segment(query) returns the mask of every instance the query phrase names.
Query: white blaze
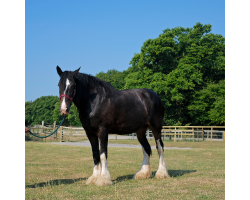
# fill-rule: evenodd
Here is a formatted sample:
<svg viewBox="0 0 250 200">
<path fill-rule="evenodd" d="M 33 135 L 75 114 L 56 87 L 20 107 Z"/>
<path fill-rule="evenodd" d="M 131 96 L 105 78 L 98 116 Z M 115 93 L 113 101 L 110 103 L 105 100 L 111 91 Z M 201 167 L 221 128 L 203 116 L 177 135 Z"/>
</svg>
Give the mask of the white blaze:
<svg viewBox="0 0 250 200">
<path fill-rule="evenodd" d="M 62 110 L 66 110 L 67 108 L 65 98 L 67 97 L 63 97 L 63 101 L 61 107 Z M 65 96 L 67 89 L 70 84 L 69 80 L 67 78 L 66 83 L 66 87 L 64 93 Z"/>
</svg>

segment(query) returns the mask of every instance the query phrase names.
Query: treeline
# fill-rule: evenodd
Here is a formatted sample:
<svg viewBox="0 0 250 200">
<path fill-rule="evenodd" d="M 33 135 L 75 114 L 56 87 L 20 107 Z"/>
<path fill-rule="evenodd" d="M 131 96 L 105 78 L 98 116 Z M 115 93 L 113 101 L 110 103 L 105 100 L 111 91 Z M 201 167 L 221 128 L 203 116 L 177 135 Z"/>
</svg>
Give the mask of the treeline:
<svg viewBox="0 0 250 200">
<path fill-rule="evenodd" d="M 60 111 L 60 102 L 58 97 L 56 96 L 43 96 L 39 98 L 32 102 L 25 102 L 25 124 L 26 126 L 30 125 L 41 124 L 43 120 L 45 123 L 45 125 L 48 124 L 53 124 L 55 120 L 56 122 L 57 120 L 57 124 L 61 121 L 63 117 L 61 116 Z M 67 118 L 65 118 L 64 125 L 81 126 L 80 120 L 79 119 L 77 109 L 76 107 L 73 103 L 70 110 L 70 112 Z"/>
<path fill-rule="evenodd" d="M 160 97 L 164 104 L 165 110 L 164 125 L 225 125 L 225 39 L 223 36 L 211 33 L 211 25 L 203 25 L 198 23 L 192 28 L 187 28 L 177 27 L 173 29 L 167 29 L 155 39 L 147 39 L 141 48 L 141 52 L 134 55 L 127 70 L 120 72 L 114 69 L 106 72 L 100 72 L 95 76 L 110 83 L 118 90 L 137 88 L 149 88 L 156 92 Z M 42 97 L 32 102 L 26 102 L 26 114 L 25 118 L 28 124 L 36 123 L 40 124 L 43 119 L 48 123 L 53 123 L 53 121 L 60 121 L 61 117 L 59 111 L 59 102 L 58 97 Z M 71 112 L 66 123 L 74 125 L 80 126 L 77 110 L 72 104 Z M 37 116 L 39 112 L 42 116 Z"/>
</svg>

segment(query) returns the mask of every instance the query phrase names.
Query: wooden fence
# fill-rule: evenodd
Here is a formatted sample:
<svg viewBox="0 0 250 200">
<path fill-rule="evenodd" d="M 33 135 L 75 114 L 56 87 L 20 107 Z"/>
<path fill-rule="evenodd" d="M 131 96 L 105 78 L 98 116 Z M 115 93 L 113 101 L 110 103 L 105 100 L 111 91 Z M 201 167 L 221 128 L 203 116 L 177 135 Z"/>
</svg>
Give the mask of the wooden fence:
<svg viewBox="0 0 250 200">
<path fill-rule="evenodd" d="M 84 129 L 82 127 L 76 128 L 78 127 L 71 127 L 61 126 L 56 132 L 56 133 L 49 137 L 54 137 L 54 139 L 58 139 L 61 141 L 59 142 L 65 141 L 65 135 L 67 138 L 72 137 L 79 137 L 84 138 L 86 137 L 86 133 Z M 56 125 L 52 126 L 54 127 L 38 126 L 37 125 L 33 127 L 29 127 L 29 128 L 33 133 L 38 134 L 42 136 L 45 136 L 49 134 L 55 130 L 56 129 Z M 42 139 L 46 142 L 46 138 Z"/>
<path fill-rule="evenodd" d="M 221 140 L 225 141 L 225 126 L 163 126 L 162 132 L 162 136 L 169 136 L 169 137 L 173 136 L 174 138 L 174 142 L 176 142 L 178 138 L 179 139 L 184 139 L 191 138 L 193 141 L 193 143 L 195 139 L 199 141 L 201 137 L 202 142 L 203 140 L 204 142 L 205 138 L 204 136 L 206 135 L 206 140 L 210 140 L 211 143 L 213 141 L 213 137 L 218 136 L 218 133 L 221 133 Z"/>
<path fill-rule="evenodd" d="M 210 140 L 211 143 L 214 139 L 215 140 L 225 141 L 225 126 L 163 126 L 162 129 L 162 140 L 167 139 L 172 140 L 172 136 L 174 140 L 175 143 L 179 140 L 193 140 L 193 143 L 196 139 L 197 141 L 201 140 L 203 141 L 206 140 Z M 84 129 L 81 127 L 82 128 L 69 127 L 61 126 L 55 134 L 50 137 L 52 137 L 60 139 L 60 141 L 64 141 L 67 136 L 67 138 L 72 137 L 86 137 L 86 133 Z M 49 127 L 45 127 L 42 123 L 42 126 L 30 127 L 28 128 L 35 133 L 44 135 L 48 134 L 56 129 L 56 125 L 55 123 Z M 152 132 L 148 128 L 147 133 L 147 138 L 149 139 L 153 139 L 153 135 Z M 130 139 L 135 139 L 135 133 L 131 133 L 133 134 L 130 134 Z M 117 135 L 115 135 L 115 139 L 117 139 Z M 46 137 L 44 140 L 46 141 Z M 37 130 L 42 130 L 40 131 Z M 220 137 L 219 139 L 217 138 Z"/>
</svg>

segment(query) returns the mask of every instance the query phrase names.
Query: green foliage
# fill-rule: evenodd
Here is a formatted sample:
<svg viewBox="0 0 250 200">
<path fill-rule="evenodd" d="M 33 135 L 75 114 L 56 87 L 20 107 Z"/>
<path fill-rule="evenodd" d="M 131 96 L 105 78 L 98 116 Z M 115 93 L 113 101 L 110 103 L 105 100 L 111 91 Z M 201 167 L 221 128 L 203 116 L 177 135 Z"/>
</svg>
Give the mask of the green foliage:
<svg viewBox="0 0 250 200">
<path fill-rule="evenodd" d="M 60 113 L 60 102 L 57 96 L 44 96 L 37 99 L 33 102 L 25 102 L 25 125 L 28 126 L 28 125 L 41 124 L 43 120 L 46 124 L 53 124 L 56 120 L 57 124 L 62 121 L 63 117 Z M 64 125 L 81 126 L 81 123 L 79 119 L 79 114 L 78 114 L 76 106 L 72 104 L 69 115 L 68 116 L 65 120 L 63 124 Z"/>
<path fill-rule="evenodd" d="M 126 72 L 120 72 L 114 69 L 110 70 L 109 69 L 106 73 L 102 72 L 99 73 L 95 76 L 98 78 L 110 83 L 114 88 L 118 90 L 122 90 L 124 86 L 125 82 L 125 80 L 124 79 L 127 74 Z"/>
<path fill-rule="evenodd" d="M 70 112 L 67 118 L 68 118 L 68 120 L 70 124 L 70 125 L 75 126 L 82 126 L 82 125 L 79 118 L 79 114 L 77 110 L 77 106 L 76 108 L 75 104 L 72 104 L 71 109 L 70 107 Z"/>
<path fill-rule="evenodd" d="M 201 100 L 204 89 L 211 83 L 217 84 L 221 81 L 225 80 L 225 39 L 223 36 L 210 33 L 211 29 L 211 25 L 203 25 L 198 23 L 192 28 L 187 28 L 177 27 L 173 29 L 167 29 L 155 39 L 149 39 L 143 45 L 139 54 L 135 54 L 130 63 L 131 67 L 127 70 L 133 71 L 126 77 L 125 89 L 130 88 L 146 88 L 153 89 L 160 97 L 164 103 L 165 109 L 164 124 L 169 125 L 173 125 L 178 123 L 196 125 L 225 124 L 225 95 L 221 92 L 216 93 L 218 97 L 214 98 L 210 95 L 208 104 L 205 99 Z"/>
<path fill-rule="evenodd" d="M 79 115 L 77 109 L 77 108 L 73 102 L 72 105 L 71 104 L 69 115 L 66 117 L 64 122 L 63 125 L 68 126 L 66 125 L 78 126 L 82 126 L 81 121 L 80 123 Z M 61 122 L 63 118 L 63 117 L 60 112 L 60 102 L 57 102 L 55 105 L 55 110 L 54 108 L 52 116 L 54 121 Z"/>
<path fill-rule="evenodd" d="M 126 78 L 125 79 L 126 83 L 124 87 L 124 89 L 142 88 L 146 88 L 151 89 L 158 94 L 162 96 L 164 96 L 167 85 L 166 79 L 167 81 L 167 76 L 161 72 L 155 73 L 152 72 L 154 71 L 145 67 L 141 70 L 128 74 Z"/>
<path fill-rule="evenodd" d="M 224 125 L 225 121 L 225 80 L 222 80 L 218 82 L 220 83 L 210 83 L 205 87 L 201 90 L 195 92 L 194 95 L 197 97 L 193 99 L 193 100 L 188 107 L 190 115 L 194 118 L 194 123 L 197 123 L 199 121 L 203 121 L 204 124 L 213 125 Z"/>
<path fill-rule="evenodd" d="M 43 120 L 46 123 L 52 124 L 53 122 L 52 113 L 55 107 L 55 103 L 59 101 L 57 96 L 43 96 L 39 98 L 32 102 L 25 102 L 25 124 L 30 125 L 37 124 L 41 124 Z"/>
<path fill-rule="evenodd" d="M 55 107 L 52 114 L 53 121 L 58 121 L 56 122 L 62 121 L 63 117 L 60 112 L 60 101 L 59 101 L 55 103 L 54 107 Z"/>
<path fill-rule="evenodd" d="M 33 111 L 32 106 L 33 105 L 32 102 L 28 101 L 30 102 L 25 102 L 25 126 L 26 126 L 32 123 L 33 121 L 34 116 L 32 115 Z"/>
</svg>

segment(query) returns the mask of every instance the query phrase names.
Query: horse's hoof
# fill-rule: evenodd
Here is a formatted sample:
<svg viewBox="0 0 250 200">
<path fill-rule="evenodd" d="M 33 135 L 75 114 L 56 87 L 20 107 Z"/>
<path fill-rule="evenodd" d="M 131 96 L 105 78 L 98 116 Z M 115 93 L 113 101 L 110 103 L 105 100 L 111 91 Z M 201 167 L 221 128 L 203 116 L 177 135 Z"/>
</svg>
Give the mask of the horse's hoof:
<svg viewBox="0 0 250 200">
<path fill-rule="evenodd" d="M 110 177 L 106 176 L 100 176 L 95 183 L 95 185 L 100 186 L 105 186 L 112 185 L 112 180 L 111 182 Z"/>
<path fill-rule="evenodd" d="M 146 170 L 142 170 L 138 171 L 135 175 L 134 173 L 133 179 L 146 179 L 151 177 L 151 169 L 150 168 Z"/>
<path fill-rule="evenodd" d="M 170 176 L 169 176 L 167 171 L 157 171 L 155 175 L 155 178 L 160 179 L 170 178 Z"/>
<path fill-rule="evenodd" d="M 94 175 L 90 176 L 86 182 L 86 186 L 87 185 L 95 184 L 95 183 L 99 177 L 100 176 L 92 176 Z"/>
</svg>

